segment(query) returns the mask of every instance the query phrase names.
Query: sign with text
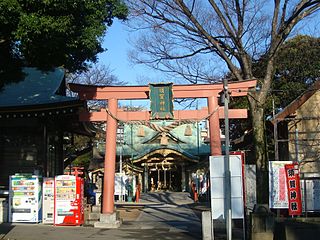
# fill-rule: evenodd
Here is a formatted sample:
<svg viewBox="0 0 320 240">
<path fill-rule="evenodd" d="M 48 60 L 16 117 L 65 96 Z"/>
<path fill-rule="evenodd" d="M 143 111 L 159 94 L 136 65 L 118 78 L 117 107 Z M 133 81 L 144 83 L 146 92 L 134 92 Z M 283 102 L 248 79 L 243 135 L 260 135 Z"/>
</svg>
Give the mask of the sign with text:
<svg viewBox="0 0 320 240">
<path fill-rule="evenodd" d="M 128 180 L 128 176 L 123 173 L 115 173 L 115 188 L 114 195 L 126 195 L 128 194 L 126 188 L 126 183 Z"/>
<path fill-rule="evenodd" d="M 289 215 L 301 215 L 302 213 L 301 191 L 300 186 L 300 181 L 298 164 L 294 163 L 292 164 L 286 164 L 285 166 L 287 185 L 288 194 L 289 210 Z"/>
<path fill-rule="evenodd" d="M 288 208 L 288 196 L 286 184 L 285 169 L 285 165 L 293 162 L 289 161 L 270 161 L 269 164 L 269 204 L 270 208 Z"/>
<path fill-rule="evenodd" d="M 151 115 L 151 119 L 173 119 L 173 102 L 172 83 L 161 83 L 157 84 L 149 84 L 150 92 Z"/>
</svg>

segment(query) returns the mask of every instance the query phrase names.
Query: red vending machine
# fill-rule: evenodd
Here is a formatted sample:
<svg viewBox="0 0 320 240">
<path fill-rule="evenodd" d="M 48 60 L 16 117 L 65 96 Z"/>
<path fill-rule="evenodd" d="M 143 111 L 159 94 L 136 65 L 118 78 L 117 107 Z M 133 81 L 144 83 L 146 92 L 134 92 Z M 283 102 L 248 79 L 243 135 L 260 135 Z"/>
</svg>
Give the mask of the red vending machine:
<svg viewBox="0 0 320 240">
<path fill-rule="evenodd" d="M 84 180 L 79 177 L 71 175 L 60 175 L 55 177 L 55 181 L 54 214 L 54 225 L 62 225 L 64 226 L 69 225 L 73 226 L 78 225 L 82 225 L 84 222 L 84 205 L 83 201 L 84 193 Z"/>
</svg>

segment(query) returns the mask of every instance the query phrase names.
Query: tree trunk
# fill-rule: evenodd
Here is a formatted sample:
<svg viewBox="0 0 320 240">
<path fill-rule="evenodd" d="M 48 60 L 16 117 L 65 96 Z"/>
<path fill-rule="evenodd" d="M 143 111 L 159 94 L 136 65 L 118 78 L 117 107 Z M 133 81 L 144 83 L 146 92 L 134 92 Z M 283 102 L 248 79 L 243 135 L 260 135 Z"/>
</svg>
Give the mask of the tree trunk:
<svg viewBox="0 0 320 240">
<path fill-rule="evenodd" d="M 256 182 L 257 204 L 267 204 L 268 202 L 269 187 L 268 180 L 268 160 L 266 156 L 265 132 L 264 111 L 263 107 L 261 107 L 256 101 L 250 101 L 251 113 L 253 128 L 254 144 L 255 148 L 256 164 Z"/>
</svg>

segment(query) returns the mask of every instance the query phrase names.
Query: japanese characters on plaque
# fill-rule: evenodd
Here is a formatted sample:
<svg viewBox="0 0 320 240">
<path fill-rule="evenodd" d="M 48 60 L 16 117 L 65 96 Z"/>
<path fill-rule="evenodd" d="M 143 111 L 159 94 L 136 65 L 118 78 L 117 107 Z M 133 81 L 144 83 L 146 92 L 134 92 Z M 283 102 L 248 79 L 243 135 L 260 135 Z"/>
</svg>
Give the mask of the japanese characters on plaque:
<svg viewBox="0 0 320 240">
<path fill-rule="evenodd" d="M 173 102 L 172 83 L 161 83 L 157 84 L 149 84 L 150 92 L 151 116 L 152 119 L 173 119 Z"/>
<path fill-rule="evenodd" d="M 298 164 L 294 163 L 292 164 L 286 164 L 285 167 L 287 184 L 289 209 L 289 215 L 301 215 L 302 213 L 302 204 L 301 197 L 300 180 L 299 173 Z"/>
</svg>

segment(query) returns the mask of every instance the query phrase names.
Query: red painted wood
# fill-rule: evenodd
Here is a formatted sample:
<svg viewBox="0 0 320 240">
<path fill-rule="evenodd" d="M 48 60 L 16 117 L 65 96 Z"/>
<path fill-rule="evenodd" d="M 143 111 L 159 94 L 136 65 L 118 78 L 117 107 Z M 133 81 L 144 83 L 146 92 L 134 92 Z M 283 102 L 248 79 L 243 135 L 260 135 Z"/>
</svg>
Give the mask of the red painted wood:
<svg viewBox="0 0 320 240">
<path fill-rule="evenodd" d="M 78 92 L 80 98 L 85 100 L 94 99 L 109 99 L 113 98 L 126 100 L 127 99 L 149 99 L 149 86 L 93 86 L 69 83 L 70 90 L 74 92 Z M 173 85 L 173 98 L 198 98 L 217 97 L 223 88 L 223 83 L 217 84 L 207 84 L 185 85 Z M 250 81 L 234 82 L 230 82 L 228 86 L 231 96 L 246 96 L 249 88 L 256 87 L 256 80 L 248 80 Z"/>
</svg>

